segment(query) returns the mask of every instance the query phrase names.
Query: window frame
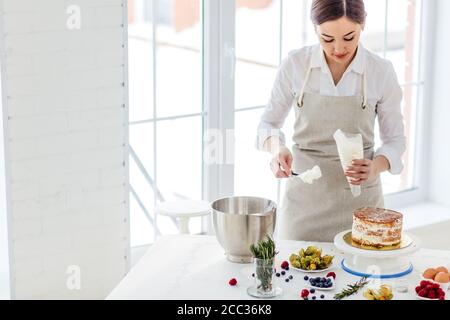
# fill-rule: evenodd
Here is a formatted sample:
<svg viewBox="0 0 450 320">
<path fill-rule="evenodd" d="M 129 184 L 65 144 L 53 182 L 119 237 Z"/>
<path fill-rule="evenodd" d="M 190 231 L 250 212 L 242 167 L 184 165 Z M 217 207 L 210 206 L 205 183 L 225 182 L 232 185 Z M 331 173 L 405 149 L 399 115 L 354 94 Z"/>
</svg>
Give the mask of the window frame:
<svg viewBox="0 0 450 320">
<path fill-rule="evenodd" d="M 431 136 L 429 131 L 431 118 L 425 107 L 431 100 L 432 87 L 431 83 L 433 62 L 432 51 L 435 42 L 434 35 L 434 19 L 436 7 L 434 1 L 421 0 L 421 5 L 420 26 L 419 28 L 420 36 L 415 38 L 419 39 L 418 50 L 419 57 L 418 58 L 419 64 L 418 69 L 420 81 L 418 83 L 406 84 L 417 87 L 416 129 L 415 136 L 415 143 L 413 181 L 413 188 L 385 196 L 386 206 L 394 208 L 400 208 L 409 206 L 426 201 L 428 197 L 429 187 L 427 173 L 429 166 L 428 152 Z"/>
<path fill-rule="evenodd" d="M 202 31 L 202 50 L 201 54 L 202 64 L 202 113 L 162 118 L 158 118 L 155 109 L 153 119 L 131 122 L 130 125 L 147 122 L 155 122 L 186 117 L 202 116 L 203 135 L 211 130 L 218 130 L 225 140 L 227 130 L 235 130 L 235 113 L 257 109 L 262 109 L 266 106 L 249 106 L 235 110 L 235 30 L 235 1 L 205 0 L 200 0 Z M 432 71 L 432 49 L 435 43 L 433 23 L 436 4 L 432 1 L 420 0 L 420 18 L 419 31 L 418 63 L 419 81 L 403 85 L 417 87 L 415 131 L 415 139 L 413 183 L 413 188 L 393 194 L 385 195 L 386 207 L 397 208 L 425 201 L 428 195 L 428 182 L 427 171 L 429 160 L 427 156 L 429 148 L 426 144 L 430 142 L 430 116 L 424 107 L 430 103 Z M 211 201 L 224 197 L 234 195 L 234 165 L 230 163 L 207 164 L 203 158 L 202 169 L 202 199 Z M 211 216 L 202 218 L 202 233 L 213 234 Z M 234 159 L 234 146 L 231 142 L 227 151 L 232 153 L 231 158 Z M 157 25 L 153 17 L 153 38 L 155 37 Z M 208 141 L 203 140 L 203 152 Z M 156 64 L 156 56 L 154 52 L 153 63 Z M 158 178 L 155 169 L 155 185 Z M 154 109 L 156 107 L 156 101 L 152 101 Z M 156 170 L 157 162 L 154 158 L 154 165 Z M 158 217 L 154 215 L 155 225 Z M 283 22 L 281 18 L 280 22 L 282 30 Z M 284 1 L 280 0 L 281 9 Z M 280 53 L 282 49 L 282 43 L 280 43 Z M 154 86 L 158 85 L 154 79 Z M 155 193 L 155 206 L 157 197 Z M 156 100 L 156 89 L 154 99 Z M 156 225 L 155 236 L 156 241 Z"/>
</svg>

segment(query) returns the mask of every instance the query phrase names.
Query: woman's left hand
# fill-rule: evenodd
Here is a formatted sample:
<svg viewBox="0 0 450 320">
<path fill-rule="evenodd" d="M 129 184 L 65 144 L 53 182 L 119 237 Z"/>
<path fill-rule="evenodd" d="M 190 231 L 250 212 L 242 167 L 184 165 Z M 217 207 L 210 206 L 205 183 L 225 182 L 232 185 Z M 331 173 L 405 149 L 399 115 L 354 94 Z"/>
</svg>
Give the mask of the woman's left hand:
<svg viewBox="0 0 450 320">
<path fill-rule="evenodd" d="M 352 165 L 347 167 L 345 174 L 348 180 L 351 184 L 356 186 L 361 185 L 367 182 L 371 178 L 377 175 L 376 169 L 372 160 L 366 159 L 361 160 L 353 160 Z"/>
</svg>

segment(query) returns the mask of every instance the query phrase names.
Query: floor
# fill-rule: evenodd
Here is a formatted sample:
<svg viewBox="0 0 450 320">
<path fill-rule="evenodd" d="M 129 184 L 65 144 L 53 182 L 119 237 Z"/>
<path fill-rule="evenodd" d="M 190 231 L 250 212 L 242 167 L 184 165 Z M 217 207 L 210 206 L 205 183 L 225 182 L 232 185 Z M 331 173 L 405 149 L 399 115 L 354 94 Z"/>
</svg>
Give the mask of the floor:
<svg viewBox="0 0 450 320">
<path fill-rule="evenodd" d="M 139 246 L 131 248 L 131 266 L 133 267 L 140 259 L 145 253 L 150 246 L 151 245 L 141 245 L 143 246 Z"/>
</svg>

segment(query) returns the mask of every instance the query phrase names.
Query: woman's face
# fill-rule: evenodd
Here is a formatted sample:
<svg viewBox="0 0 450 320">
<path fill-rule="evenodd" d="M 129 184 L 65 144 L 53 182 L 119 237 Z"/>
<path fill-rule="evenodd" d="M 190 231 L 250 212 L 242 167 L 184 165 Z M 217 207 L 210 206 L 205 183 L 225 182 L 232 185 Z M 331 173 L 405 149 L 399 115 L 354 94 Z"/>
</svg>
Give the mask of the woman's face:
<svg viewBox="0 0 450 320">
<path fill-rule="evenodd" d="M 331 60 L 339 64 L 348 65 L 353 58 L 357 50 L 361 33 L 365 26 L 352 21 L 345 17 L 339 18 L 341 19 L 326 22 L 320 25 L 316 26 L 316 32 L 329 62 Z"/>
</svg>

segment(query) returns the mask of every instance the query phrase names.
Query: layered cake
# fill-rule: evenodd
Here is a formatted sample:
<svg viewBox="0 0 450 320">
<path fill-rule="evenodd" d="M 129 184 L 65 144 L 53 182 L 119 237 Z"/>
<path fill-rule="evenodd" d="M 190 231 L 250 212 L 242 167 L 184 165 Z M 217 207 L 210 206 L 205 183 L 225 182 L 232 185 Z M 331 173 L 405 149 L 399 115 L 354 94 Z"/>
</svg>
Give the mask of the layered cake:
<svg viewBox="0 0 450 320">
<path fill-rule="evenodd" d="M 394 247 L 400 245 L 401 240 L 403 216 L 401 213 L 390 210 L 377 208 L 360 208 L 362 209 L 355 210 L 353 214 L 352 237 L 352 241 L 357 245 L 379 249 L 387 247 Z"/>
</svg>

